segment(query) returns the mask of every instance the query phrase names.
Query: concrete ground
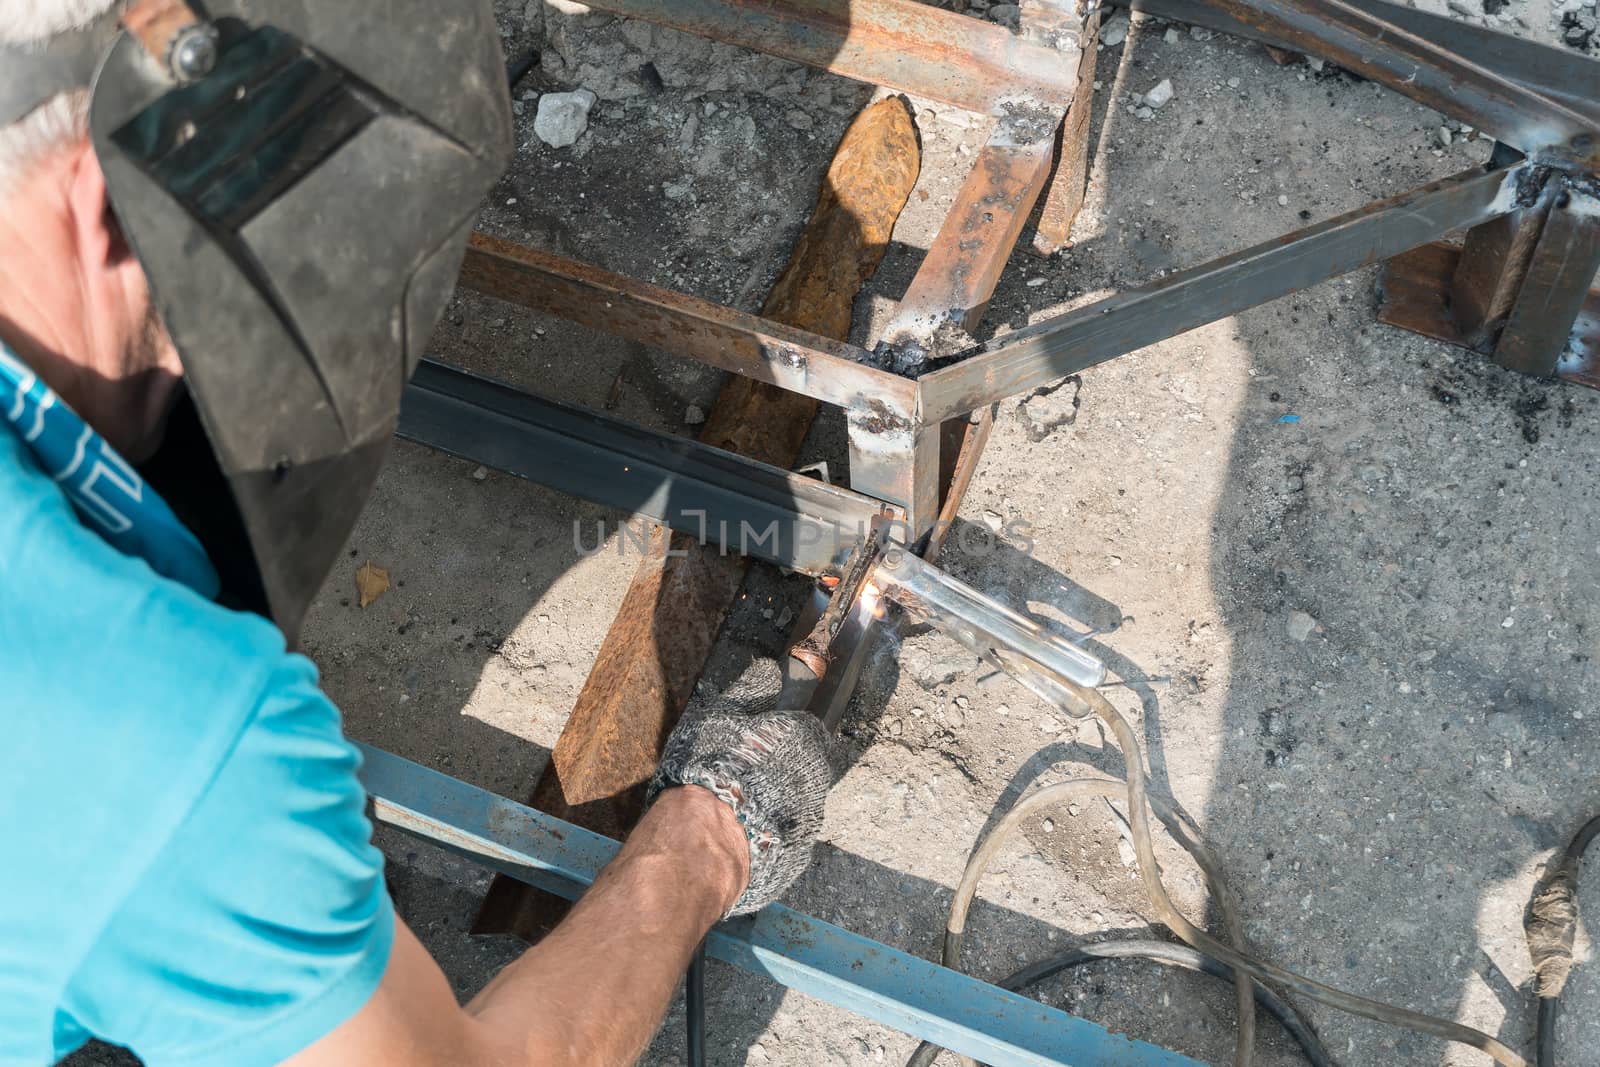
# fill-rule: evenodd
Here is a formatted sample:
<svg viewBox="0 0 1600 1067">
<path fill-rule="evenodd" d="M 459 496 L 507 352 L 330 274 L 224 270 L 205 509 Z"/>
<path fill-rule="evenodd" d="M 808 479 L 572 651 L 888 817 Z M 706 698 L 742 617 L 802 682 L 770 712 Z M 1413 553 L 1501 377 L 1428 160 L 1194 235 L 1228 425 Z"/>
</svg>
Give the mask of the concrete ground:
<svg viewBox="0 0 1600 1067">
<path fill-rule="evenodd" d="M 1341 987 L 1474 1025 L 1527 1049 L 1533 1013 L 1521 916 L 1541 866 L 1600 805 L 1600 711 L 1592 704 L 1600 628 L 1600 434 L 1594 393 L 1505 373 L 1478 357 L 1376 324 L 1370 269 L 1128 355 L 1025 403 L 1005 403 L 945 564 L 957 575 L 1064 631 L 1106 630 L 1090 644 L 1128 683 L 1107 692 L 1141 730 L 1154 782 L 1197 821 L 1237 892 L 1256 953 Z M 619 515 L 402 444 L 308 628 L 307 642 L 354 735 L 519 800 L 543 766 L 636 563 L 614 536 Z M 517 160 L 483 216 L 491 231 L 752 310 L 786 258 L 838 136 L 869 92 L 839 79 L 634 24 L 519 1 L 504 12 L 508 51 L 543 47 L 542 67 L 523 85 Z M 1275 65 L 1257 45 L 1137 20 L 1126 43 L 1100 52 L 1091 196 L 1069 251 L 1049 262 L 1018 253 L 983 328 L 1000 332 L 1482 162 L 1490 147 L 1429 110 L 1332 68 Z M 909 951 L 936 959 L 949 894 L 979 828 L 1034 785 L 1122 765 L 1116 747 L 975 664 L 939 635 L 906 629 L 873 659 L 845 730 L 853 764 L 833 796 L 817 861 L 788 903 Z M 1117 818 L 1102 804 L 1036 818 L 996 864 L 969 923 L 968 970 L 988 977 L 1082 940 L 1152 934 Z M 714 398 L 718 377 L 702 367 L 467 294 L 454 303 L 435 345 L 441 359 L 677 433 Z M 712 1064 L 900 1063 L 916 1043 L 905 1036 L 713 962 L 709 973 Z M 1036 991 L 1049 1003 L 1212 1064 L 1231 1060 L 1232 991 L 1207 979 L 1121 962 L 1071 973 Z M 515 955 L 515 946 L 465 935 L 488 879 L 467 865 L 385 833 L 399 905 L 466 996 Z M 985 133 L 976 120 L 917 101 L 924 172 L 880 272 L 858 304 L 857 341 L 871 340 L 904 288 Z M 799 604 L 805 585 L 757 567 L 703 686 L 713 690 L 782 646 L 784 606 Z M 1486 1056 L 1299 1003 L 1340 1064 L 1483 1064 Z M 1600 969 L 1585 938 L 1562 1033 L 1567 1063 L 1593 1062 L 1600 1046 Z M 575 146 L 550 149 L 532 131 L 538 94 L 583 86 L 602 97 Z M 1548 44 L 1561 38 L 1567 9 L 1514 0 L 1491 22 Z M 1169 850 L 1162 853 L 1175 897 L 1197 920 L 1210 915 L 1194 869 Z M 394 588 L 363 611 L 352 576 L 368 559 L 390 571 Z M 845 470 L 841 426 L 825 414 L 806 451 Z M 681 1063 L 684 1028 L 675 1011 L 644 1062 Z M 1259 1063 L 1304 1063 L 1265 1019 Z M 1144 119 L 1129 100 L 1165 78 L 1175 98 Z M 1600 876 L 1585 887 L 1583 907 L 1600 915 Z"/>
</svg>

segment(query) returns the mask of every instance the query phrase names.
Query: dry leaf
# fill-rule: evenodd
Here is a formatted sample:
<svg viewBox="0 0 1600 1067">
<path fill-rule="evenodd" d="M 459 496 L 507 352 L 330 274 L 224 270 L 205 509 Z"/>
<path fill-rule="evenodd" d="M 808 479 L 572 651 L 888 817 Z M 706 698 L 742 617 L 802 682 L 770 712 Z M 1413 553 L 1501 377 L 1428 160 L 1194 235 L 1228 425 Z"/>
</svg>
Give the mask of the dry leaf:
<svg viewBox="0 0 1600 1067">
<path fill-rule="evenodd" d="M 382 596 L 390 587 L 390 579 L 387 571 L 369 561 L 358 570 L 355 577 L 360 607 L 365 609 Z"/>
</svg>

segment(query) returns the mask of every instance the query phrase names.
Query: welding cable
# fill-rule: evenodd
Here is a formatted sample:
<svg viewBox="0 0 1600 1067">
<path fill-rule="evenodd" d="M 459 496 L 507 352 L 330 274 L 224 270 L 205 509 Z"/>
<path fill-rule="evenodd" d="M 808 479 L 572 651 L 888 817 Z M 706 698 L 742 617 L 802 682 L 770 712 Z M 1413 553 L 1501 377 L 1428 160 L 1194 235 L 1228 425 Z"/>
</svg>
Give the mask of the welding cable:
<svg viewBox="0 0 1600 1067">
<path fill-rule="evenodd" d="M 1063 687 L 1073 699 L 1070 711 L 1080 716 L 1094 714 L 1111 730 L 1124 754 L 1128 774 L 1124 784 L 1129 807 L 1129 818 L 1141 880 L 1159 921 L 1192 948 L 1234 968 L 1235 972 L 1278 985 L 1345 1012 L 1477 1048 L 1505 1067 L 1529 1067 L 1525 1059 L 1495 1037 L 1465 1025 L 1354 995 L 1238 951 L 1195 926 L 1174 906 L 1163 885 L 1155 857 L 1149 814 L 1171 809 L 1147 793 L 1141 745 L 1127 721 L 1102 694 L 1062 678 Z M 1022 816 L 1047 802 L 1034 799 L 1048 793 L 1052 803 L 1081 785 L 1071 782 L 1045 788 L 1023 799 L 980 841 L 969 863 L 957 892 L 946 937 L 946 961 L 959 959 L 965 911 L 983 869 Z M 1078 780 L 1092 783 L 1096 789 L 1103 788 L 1103 780 Z M 1200 856 L 1189 842 L 1184 844 L 1200 863 Z"/>
<path fill-rule="evenodd" d="M 1030 794 L 1013 806 L 978 844 L 968 862 L 951 903 L 942 957 L 942 965 L 960 970 L 968 912 L 980 882 L 998 852 L 1023 820 L 1041 809 L 1073 801 L 1125 797 L 1127 788 L 1122 780 L 1103 778 L 1085 778 L 1049 785 Z M 1177 811 L 1161 797 L 1149 798 L 1153 808 L 1173 839 L 1188 852 L 1199 866 L 1229 938 L 1239 945 L 1245 944 L 1242 923 L 1218 865 Z M 1253 1061 L 1255 1038 L 1255 997 L 1248 976 L 1238 976 L 1238 1032 L 1234 1062 L 1239 1067 L 1248 1067 Z M 932 1061 L 932 1052 L 924 1056 L 920 1048 L 906 1067 L 924 1067 Z M 974 1061 L 962 1057 L 961 1062 L 971 1065 Z"/>
<path fill-rule="evenodd" d="M 1142 750 L 1129 723 L 1103 695 L 1062 678 L 1067 690 L 1085 710 L 1094 714 L 1112 730 L 1125 757 L 1130 820 L 1141 879 L 1158 918 L 1183 942 L 1260 980 L 1274 982 L 1290 990 L 1345 1012 L 1477 1048 L 1505 1067 L 1528 1067 L 1526 1060 L 1497 1038 L 1468 1026 L 1357 996 L 1240 952 L 1190 923 L 1171 903 L 1157 869 L 1149 820 L 1149 800 L 1146 789 Z"/>
<path fill-rule="evenodd" d="M 1600 833 L 1600 816 L 1584 825 L 1571 841 L 1561 859 L 1542 880 L 1531 903 L 1525 929 L 1535 973 L 1534 990 L 1539 1001 L 1535 1045 L 1536 1067 L 1556 1067 L 1556 1035 L 1560 999 L 1573 965 L 1573 947 L 1578 920 L 1578 887 L 1583 857 L 1589 846 Z"/>
<path fill-rule="evenodd" d="M 703 940 L 691 958 L 685 981 L 685 1002 L 687 1045 L 687 1067 L 705 1067 L 706 1060 L 705 1041 L 705 973 L 706 947 Z"/>
<path fill-rule="evenodd" d="M 1198 972 L 1232 983 L 1236 982 L 1236 972 L 1230 967 L 1185 945 L 1153 940 L 1124 940 L 1088 944 L 1022 968 L 996 983 L 1000 988 L 1019 993 L 1066 970 L 1110 959 L 1140 959 Z M 1319 1038 L 1295 1008 L 1265 985 L 1252 984 L 1257 1004 L 1275 1018 L 1295 1041 L 1313 1067 L 1337 1067 Z M 908 1062 L 908 1067 L 929 1067 L 939 1048 L 925 1041 Z"/>
<path fill-rule="evenodd" d="M 540 53 L 538 49 L 532 49 L 507 65 L 507 80 L 509 89 L 514 92 L 539 61 Z"/>
</svg>

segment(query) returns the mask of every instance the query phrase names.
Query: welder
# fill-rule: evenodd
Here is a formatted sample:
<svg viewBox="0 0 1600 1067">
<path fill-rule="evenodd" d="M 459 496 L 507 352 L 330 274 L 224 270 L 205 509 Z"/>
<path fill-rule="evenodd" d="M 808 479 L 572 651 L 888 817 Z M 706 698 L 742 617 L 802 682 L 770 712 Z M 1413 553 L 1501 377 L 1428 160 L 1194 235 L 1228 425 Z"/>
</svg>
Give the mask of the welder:
<svg viewBox="0 0 1600 1067">
<path fill-rule="evenodd" d="M 669 740 L 643 822 L 563 924 L 461 1007 L 440 969 L 393 911 L 357 775 L 359 759 L 309 661 L 294 652 L 309 604 L 339 554 L 388 451 L 405 383 L 449 297 L 478 206 L 509 157 L 511 113 L 489 0 L 336 3 L 331 0 L 0 0 L 0 766 L 0 1065 L 51 1064 L 94 1038 L 130 1048 L 149 1065 L 495 1065 L 631 1063 L 647 1044 L 695 947 L 717 919 L 773 901 L 806 866 L 832 776 L 825 733 L 813 718 L 736 700 L 686 722 Z"/>
</svg>

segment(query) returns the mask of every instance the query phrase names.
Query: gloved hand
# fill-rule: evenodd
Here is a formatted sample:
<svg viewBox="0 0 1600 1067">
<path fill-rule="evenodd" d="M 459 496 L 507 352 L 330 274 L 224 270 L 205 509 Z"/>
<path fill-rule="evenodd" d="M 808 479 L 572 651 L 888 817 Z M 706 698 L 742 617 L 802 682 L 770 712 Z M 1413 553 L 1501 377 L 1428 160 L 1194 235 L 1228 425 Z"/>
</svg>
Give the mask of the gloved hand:
<svg viewBox="0 0 1600 1067">
<path fill-rule="evenodd" d="M 669 737 L 647 795 L 650 802 L 666 788 L 693 784 L 709 789 L 733 809 L 748 837 L 750 852 L 750 881 L 728 915 L 751 914 L 779 898 L 809 866 L 814 840 L 822 825 L 826 794 L 837 779 L 832 740 L 817 718 L 806 711 L 776 709 L 777 683 L 765 686 L 745 684 L 736 686 L 703 713 L 687 715 Z"/>
</svg>

